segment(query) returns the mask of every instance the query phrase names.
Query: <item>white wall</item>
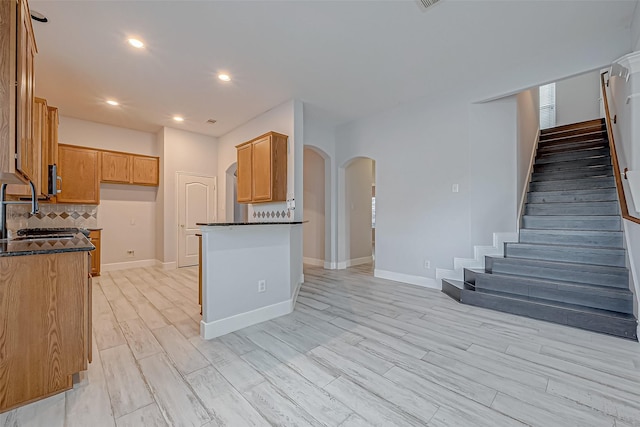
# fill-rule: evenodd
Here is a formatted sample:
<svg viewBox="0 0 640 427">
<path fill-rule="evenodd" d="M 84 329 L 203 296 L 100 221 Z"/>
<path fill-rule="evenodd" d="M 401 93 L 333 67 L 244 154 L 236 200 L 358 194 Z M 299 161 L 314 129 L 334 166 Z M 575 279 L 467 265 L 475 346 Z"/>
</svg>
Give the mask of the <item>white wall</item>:
<svg viewBox="0 0 640 427">
<path fill-rule="evenodd" d="M 539 127 L 539 89 L 537 87 L 524 91 L 517 95 L 517 113 L 518 133 L 517 156 L 517 196 L 516 200 L 520 203 L 522 201 L 523 193 L 526 193 L 525 186 L 529 179 L 529 170 L 534 152 L 536 148 L 537 138 Z"/>
<path fill-rule="evenodd" d="M 600 76 L 598 70 L 583 74 L 556 82 L 556 124 L 557 126 L 595 119 L 600 117 Z"/>
<path fill-rule="evenodd" d="M 348 242 L 344 260 L 352 262 L 359 260 L 369 259 L 372 255 L 372 214 L 371 207 L 372 187 L 375 183 L 374 170 L 374 160 L 366 158 L 358 158 L 349 163 L 345 170 L 346 219 Z"/>
<path fill-rule="evenodd" d="M 98 226 L 103 228 L 101 239 L 101 264 L 107 264 L 156 259 L 156 198 L 158 194 L 157 188 L 151 187 L 110 184 L 101 184 L 101 201 L 98 211 Z M 157 155 L 156 135 L 149 133 L 127 129 L 61 116 L 59 130 L 59 143 L 84 146 L 95 148 L 129 152 L 148 155 Z M 131 257 L 126 252 L 131 249 L 135 251 L 135 256 Z"/>
<path fill-rule="evenodd" d="M 304 257 L 306 262 L 313 263 L 324 266 L 325 256 L 325 159 L 313 149 L 305 146 L 304 151 L 304 218 L 306 222 L 303 227 Z"/>
<path fill-rule="evenodd" d="M 274 131 L 288 136 L 288 147 L 287 192 L 289 197 L 295 194 L 296 204 L 300 206 L 294 214 L 297 220 L 302 220 L 303 193 L 302 182 L 302 168 L 296 168 L 295 165 L 303 165 L 303 135 L 297 133 L 302 132 L 302 102 L 290 100 L 260 115 L 223 136 L 219 138 L 218 161 L 218 185 L 219 189 L 218 196 L 218 217 L 229 221 L 233 219 L 233 212 L 232 199 L 227 193 L 227 177 L 225 171 L 238 159 L 235 146 L 259 136 L 270 131 Z M 257 204 L 253 208 L 286 210 L 286 203 L 279 203 Z M 250 207 L 248 220 L 252 222 L 252 211 Z"/>
<path fill-rule="evenodd" d="M 304 103 L 304 141 L 305 147 L 312 147 L 323 155 L 325 162 L 325 225 L 324 229 L 325 233 L 325 268 L 336 268 L 338 260 L 338 244 L 337 240 L 338 228 L 338 187 L 337 183 L 338 169 L 335 153 L 335 134 L 337 118 L 332 114 L 315 106 Z M 304 217 L 308 218 L 305 212 Z"/>
<path fill-rule="evenodd" d="M 409 275 L 435 277 L 435 266 L 449 266 L 454 256 L 463 256 L 470 250 L 469 227 L 469 205 L 468 130 L 456 121 L 461 118 L 466 124 L 468 113 L 468 104 L 451 98 L 443 98 L 441 103 L 425 99 L 409 104 L 402 105 L 386 112 L 338 127 L 336 137 L 336 156 L 339 166 L 356 157 L 368 157 L 376 160 L 376 269 Z M 344 229 L 345 194 L 340 194 L 339 223 L 339 260 L 345 260 L 347 244 L 342 237 L 348 235 Z M 339 193 L 345 188 L 344 168 L 340 168 L 338 180 Z M 451 193 L 453 183 L 460 184 L 460 193 Z M 424 259 L 431 260 L 431 270 L 424 270 Z"/>
<path fill-rule="evenodd" d="M 517 224 L 517 211 L 519 203 L 517 185 L 517 143 L 518 139 L 517 116 L 517 99 L 515 95 L 506 98 L 484 103 L 471 105 L 469 109 L 469 152 L 468 165 L 470 177 L 467 195 L 469 199 L 470 239 L 473 244 L 492 245 L 493 232 L 515 232 Z"/>
<path fill-rule="evenodd" d="M 162 131 L 162 136 L 159 140 L 160 154 L 162 161 L 161 179 L 159 191 L 163 193 L 162 202 L 158 204 L 157 209 L 163 212 L 156 214 L 156 218 L 161 218 L 163 239 L 156 249 L 157 256 L 168 268 L 174 267 L 177 260 L 177 238 L 178 234 L 177 213 L 177 183 L 176 172 L 182 172 L 214 177 L 218 175 L 218 142 L 216 138 L 177 129 L 165 127 Z"/>
<path fill-rule="evenodd" d="M 636 0 L 636 5 L 632 19 L 631 32 L 631 45 L 632 51 L 636 51 L 640 50 L 640 2 Z"/>
</svg>

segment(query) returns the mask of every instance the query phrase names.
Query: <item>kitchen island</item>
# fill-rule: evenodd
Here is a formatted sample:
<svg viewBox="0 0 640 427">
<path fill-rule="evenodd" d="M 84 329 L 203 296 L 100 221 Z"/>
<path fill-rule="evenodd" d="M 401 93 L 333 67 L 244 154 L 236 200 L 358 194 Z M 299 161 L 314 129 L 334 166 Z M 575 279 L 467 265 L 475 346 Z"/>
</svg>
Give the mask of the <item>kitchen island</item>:
<svg viewBox="0 0 640 427">
<path fill-rule="evenodd" d="M 293 309 L 299 288 L 303 281 L 302 222 L 248 222 L 246 223 L 198 223 L 202 233 L 202 306 L 201 336 L 205 339 L 211 339 L 262 322 L 290 313 Z"/>
</svg>

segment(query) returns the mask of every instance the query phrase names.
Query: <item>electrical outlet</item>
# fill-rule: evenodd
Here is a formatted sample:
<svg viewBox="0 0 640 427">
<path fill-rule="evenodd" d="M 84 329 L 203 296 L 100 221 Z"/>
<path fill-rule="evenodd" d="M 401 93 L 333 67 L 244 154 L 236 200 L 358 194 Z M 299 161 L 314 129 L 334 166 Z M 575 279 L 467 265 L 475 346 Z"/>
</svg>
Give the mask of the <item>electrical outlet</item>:
<svg viewBox="0 0 640 427">
<path fill-rule="evenodd" d="M 127 255 L 130 257 L 134 257 L 135 255 L 135 251 L 133 249 L 129 249 L 128 251 L 127 249 Z"/>
<path fill-rule="evenodd" d="M 266 290 L 266 280 L 259 280 L 258 283 L 258 292 L 265 292 Z"/>
<path fill-rule="evenodd" d="M 426 269 L 430 269 L 430 261 L 428 260 L 424 260 L 424 268 Z"/>
</svg>

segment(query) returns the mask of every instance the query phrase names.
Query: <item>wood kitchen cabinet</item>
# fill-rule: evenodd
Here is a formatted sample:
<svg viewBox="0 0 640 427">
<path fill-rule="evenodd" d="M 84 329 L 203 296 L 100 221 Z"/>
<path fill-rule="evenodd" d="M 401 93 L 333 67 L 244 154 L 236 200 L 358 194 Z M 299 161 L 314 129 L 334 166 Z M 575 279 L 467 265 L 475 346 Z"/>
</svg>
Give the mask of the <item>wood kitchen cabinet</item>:
<svg viewBox="0 0 640 427">
<path fill-rule="evenodd" d="M 101 150 L 99 150 L 101 158 L 101 182 L 153 186 L 159 186 L 159 158 L 129 153 Z"/>
<path fill-rule="evenodd" d="M 60 192 L 57 196 L 57 203 L 66 203 L 99 204 L 100 200 L 99 189 L 99 179 L 100 175 L 99 160 L 99 153 L 97 150 L 84 147 L 58 144 L 58 174 L 61 178 L 60 187 Z"/>
<path fill-rule="evenodd" d="M 237 199 L 239 203 L 255 203 L 285 201 L 287 192 L 287 136 L 274 132 L 270 132 L 259 137 L 237 146 L 237 178 L 238 184 Z"/>
<path fill-rule="evenodd" d="M 0 376 L 2 383 L 0 390 L 0 413 L 13 408 L 72 388 L 72 375 L 87 369 L 91 356 L 91 280 L 89 276 L 88 256 L 86 252 L 68 252 L 63 253 L 0 257 L 0 322 L 2 326 L 0 364 Z"/>
<path fill-rule="evenodd" d="M 128 184 L 131 179 L 131 154 L 104 151 L 100 151 L 101 161 L 101 182 L 116 183 L 123 183 Z"/>
<path fill-rule="evenodd" d="M 101 259 L 101 230 L 94 229 L 89 231 L 89 239 L 94 246 L 95 246 L 95 250 L 91 252 L 91 260 L 90 270 L 92 278 L 100 275 Z"/>
<path fill-rule="evenodd" d="M 39 168 L 39 151 L 34 144 L 33 120 L 35 76 L 34 64 L 37 51 L 27 0 L 0 1 L 0 43 L 3 47 L 0 51 L 0 117 L 0 181 L 19 184 L 36 179 L 36 172 Z"/>
<path fill-rule="evenodd" d="M 35 161 L 38 166 L 34 170 L 30 178 L 34 183 L 38 195 L 46 195 L 47 189 L 47 178 L 46 153 L 43 151 L 47 148 L 49 132 L 47 100 L 40 98 L 35 98 L 33 106 L 33 144 Z M 31 191 L 29 185 L 10 184 L 7 188 L 7 194 L 22 197 L 31 197 Z"/>
<path fill-rule="evenodd" d="M 132 183 L 137 185 L 158 186 L 159 184 L 159 159 L 156 157 L 132 155 Z"/>
</svg>

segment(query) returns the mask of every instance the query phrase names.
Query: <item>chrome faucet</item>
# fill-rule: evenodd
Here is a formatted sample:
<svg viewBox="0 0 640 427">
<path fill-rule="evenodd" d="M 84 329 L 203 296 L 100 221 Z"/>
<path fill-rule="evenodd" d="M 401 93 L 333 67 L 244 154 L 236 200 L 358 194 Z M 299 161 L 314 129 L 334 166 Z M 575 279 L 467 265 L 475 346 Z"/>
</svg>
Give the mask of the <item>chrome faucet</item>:
<svg viewBox="0 0 640 427">
<path fill-rule="evenodd" d="M 30 188 L 32 197 L 30 202 L 24 201 L 6 201 L 6 192 L 7 184 L 3 183 L 0 189 L 0 239 L 8 239 L 7 220 L 7 205 L 12 204 L 31 204 L 31 214 L 34 215 L 38 213 L 39 209 L 37 198 L 37 194 L 34 183 L 31 181 L 29 181 Z"/>
</svg>

